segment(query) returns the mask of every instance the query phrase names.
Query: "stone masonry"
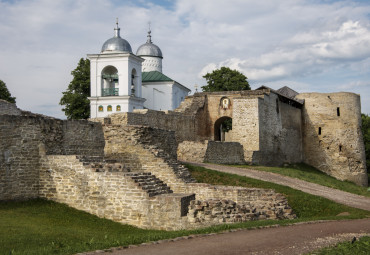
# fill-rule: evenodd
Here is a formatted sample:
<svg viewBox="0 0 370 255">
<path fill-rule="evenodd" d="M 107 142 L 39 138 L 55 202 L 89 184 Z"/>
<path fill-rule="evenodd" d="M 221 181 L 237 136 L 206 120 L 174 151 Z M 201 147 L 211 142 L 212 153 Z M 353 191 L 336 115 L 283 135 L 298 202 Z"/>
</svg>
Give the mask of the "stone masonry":
<svg viewBox="0 0 370 255">
<path fill-rule="evenodd" d="M 8 111 L 0 115 L 0 200 L 27 199 L 40 197 L 64 203 L 72 207 L 119 222 L 145 228 L 172 230 L 203 227 L 216 224 L 237 222 L 250 220 L 290 218 L 295 217 L 285 198 L 271 190 L 235 188 L 195 183 L 187 169 L 177 161 L 177 138 L 174 131 L 136 125 L 127 125 L 119 118 L 105 119 L 100 122 L 78 121 L 65 121 L 17 110 L 16 105 L 7 105 Z"/>
<path fill-rule="evenodd" d="M 348 180 L 362 186 L 367 186 L 367 174 L 363 141 L 361 131 L 361 111 L 359 95 L 344 92 L 327 94 L 313 93 L 304 93 L 300 94 L 286 87 L 276 91 L 264 86 L 256 90 L 250 91 L 232 91 L 205 93 L 197 93 L 186 98 L 179 108 L 174 111 L 161 112 L 149 110 L 137 110 L 131 113 L 110 114 L 110 120 L 114 123 L 130 126 L 145 126 L 164 130 L 173 131 L 178 145 L 178 156 L 181 161 L 208 162 L 230 164 L 246 163 L 275 166 L 303 162 L 314 166 L 320 170 L 340 180 Z M 228 118 L 232 120 L 232 135 L 224 135 L 230 139 L 228 142 L 217 143 L 220 136 L 219 132 L 222 121 Z M 320 137 L 316 136 L 320 128 L 324 133 Z M 241 159 L 240 153 L 241 148 L 244 154 Z"/>
</svg>

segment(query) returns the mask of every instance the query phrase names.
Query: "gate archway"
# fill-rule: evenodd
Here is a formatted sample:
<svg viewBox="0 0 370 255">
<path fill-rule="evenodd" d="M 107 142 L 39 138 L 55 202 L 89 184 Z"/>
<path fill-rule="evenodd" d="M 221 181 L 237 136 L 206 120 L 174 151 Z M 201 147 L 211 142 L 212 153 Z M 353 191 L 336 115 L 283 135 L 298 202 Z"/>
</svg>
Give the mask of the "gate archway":
<svg viewBox="0 0 370 255">
<path fill-rule="evenodd" d="M 226 133 L 228 133 L 231 129 L 232 131 L 232 118 L 227 116 L 224 116 L 218 119 L 217 119 L 214 125 L 214 140 L 217 141 L 225 141 Z"/>
</svg>

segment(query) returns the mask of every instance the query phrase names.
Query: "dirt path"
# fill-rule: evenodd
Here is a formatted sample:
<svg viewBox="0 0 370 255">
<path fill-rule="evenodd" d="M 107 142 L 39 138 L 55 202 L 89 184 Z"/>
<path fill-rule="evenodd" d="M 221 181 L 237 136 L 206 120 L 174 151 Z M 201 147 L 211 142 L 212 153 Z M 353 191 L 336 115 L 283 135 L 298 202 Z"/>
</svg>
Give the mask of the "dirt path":
<svg viewBox="0 0 370 255">
<path fill-rule="evenodd" d="M 323 197 L 342 204 L 361 209 L 370 211 L 370 198 L 350 193 L 335 189 L 330 188 L 320 185 L 297 179 L 280 175 L 275 173 L 266 172 L 243 168 L 232 167 L 228 166 L 211 164 L 201 163 L 195 163 L 187 162 L 190 164 L 204 167 L 213 170 L 235 174 L 252 178 L 270 182 L 290 187 L 311 194 Z"/>
<path fill-rule="evenodd" d="M 235 254 L 285 254 L 289 255 L 306 253 L 322 247 L 333 245 L 338 242 L 351 240 L 355 237 L 359 237 L 363 235 L 370 235 L 370 219 L 360 219 L 362 220 L 340 221 L 335 221 L 305 224 L 300 224 L 284 227 L 269 228 L 250 230 L 241 230 L 234 232 L 225 233 L 192 238 L 181 238 L 175 241 L 167 240 L 161 241 L 157 244 L 143 245 L 135 247 L 123 249 L 113 249 L 107 252 L 107 254 L 121 255 L 125 254 L 138 255 L 188 255 L 205 255 L 210 254 L 214 255 Z M 96 251 L 97 252 L 85 254 L 94 254 L 102 252 Z"/>
</svg>

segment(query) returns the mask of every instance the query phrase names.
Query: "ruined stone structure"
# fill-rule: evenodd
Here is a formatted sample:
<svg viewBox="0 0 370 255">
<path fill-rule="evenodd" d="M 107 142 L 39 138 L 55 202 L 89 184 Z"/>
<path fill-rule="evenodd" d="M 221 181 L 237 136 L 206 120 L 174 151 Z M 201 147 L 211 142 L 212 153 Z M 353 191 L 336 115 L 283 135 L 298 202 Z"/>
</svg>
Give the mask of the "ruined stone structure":
<svg viewBox="0 0 370 255">
<path fill-rule="evenodd" d="M 98 122 L 60 120 L 19 110 L 15 105 L 0 100 L 0 142 L 0 200 L 27 199 L 40 197 L 64 203 L 81 210 L 122 223 L 132 224 L 139 227 L 171 230 L 202 227 L 218 224 L 264 219 L 283 219 L 295 217 L 284 196 L 271 190 L 216 186 L 194 182 L 186 168 L 177 161 L 177 141 L 176 132 L 142 125 L 127 125 L 127 115 L 114 115 L 110 118 L 102 119 Z M 170 125 L 175 125 L 175 122 L 166 122 Z M 145 116 L 140 113 L 135 116 Z M 211 152 L 210 157 L 216 157 Z"/>
<path fill-rule="evenodd" d="M 177 110 L 164 112 L 144 109 L 131 112 L 113 114 L 106 118 L 98 118 L 91 121 L 66 121 L 22 111 L 12 104 L 0 100 L 0 200 L 24 199 L 40 197 L 68 204 L 73 207 L 106 218 L 140 227 L 171 230 L 202 227 L 217 224 L 263 219 L 282 219 L 295 217 L 285 198 L 271 190 L 216 186 L 194 182 L 187 168 L 176 160 L 233 164 L 248 163 L 275 165 L 290 163 L 305 162 L 341 180 L 349 180 L 363 186 L 367 185 L 364 148 L 361 131 L 360 97 L 352 93 L 333 93 L 329 94 L 309 93 L 299 94 L 285 87 L 277 91 L 264 87 L 253 91 L 198 93 L 185 99 Z M 232 131 L 225 135 L 220 127 L 225 119 L 232 119 Z M 220 142 L 223 136 L 229 142 Z"/>
<path fill-rule="evenodd" d="M 112 121 L 126 125 L 139 125 L 174 131 L 178 146 L 178 159 L 185 161 L 233 164 L 248 163 L 266 165 L 278 165 L 304 162 L 340 180 L 348 180 L 367 187 L 367 176 L 364 147 L 361 129 L 361 111 L 359 95 L 345 92 L 325 94 L 321 93 L 304 93 L 300 94 L 286 87 L 276 91 L 266 87 L 251 91 L 198 93 L 186 98 L 179 108 L 174 111 L 167 111 L 137 110 L 131 113 L 113 114 L 110 117 Z M 232 119 L 232 130 L 229 136 L 229 142 L 218 142 L 221 137 L 220 125 L 227 118 Z"/>
</svg>

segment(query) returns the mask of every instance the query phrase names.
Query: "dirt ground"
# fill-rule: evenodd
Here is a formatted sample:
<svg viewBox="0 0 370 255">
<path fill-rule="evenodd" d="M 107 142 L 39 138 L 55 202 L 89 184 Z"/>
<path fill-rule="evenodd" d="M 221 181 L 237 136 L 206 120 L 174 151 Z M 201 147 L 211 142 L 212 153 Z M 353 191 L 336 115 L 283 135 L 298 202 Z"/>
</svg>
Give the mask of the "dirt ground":
<svg viewBox="0 0 370 255">
<path fill-rule="evenodd" d="M 370 235 L 370 219 L 361 219 L 359 220 L 321 222 L 298 224 L 290 226 L 258 229 L 252 230 L 240 230 L 233 232 L 196 237 L 186 237 L 169 240 L 160 241 L 155 244 L 150 244 L 125 248 L 115 248 L 105 252 L 106 254 L 119 255 L 127 254 L 136 255 L 200 255 L 213 254 L 211 255 L 238 254 L 284 254 L 289 255 L 306 253 L 322 247 L 330 246 L 342 241 L 351 240 L 355 237 L 358 238 L 364 235 Z M 101 253 L 104 251 L 96 251 L 94 252 L 85 254 L 92 254 Z"/>
</svg>

